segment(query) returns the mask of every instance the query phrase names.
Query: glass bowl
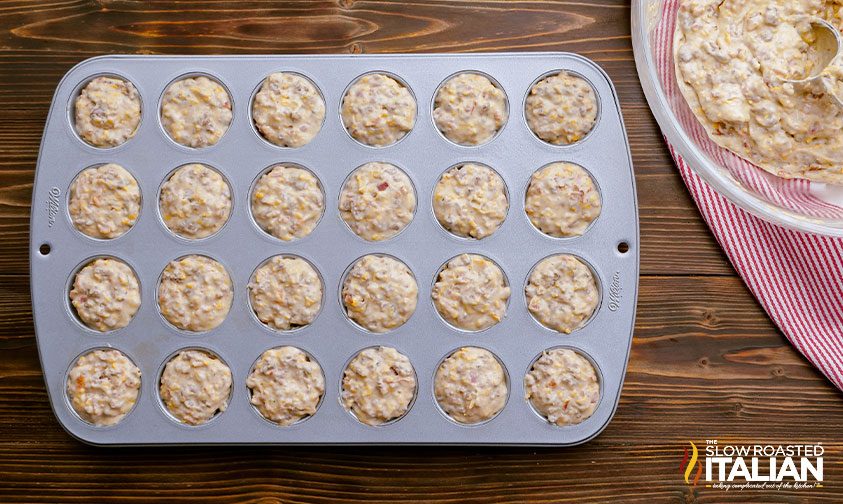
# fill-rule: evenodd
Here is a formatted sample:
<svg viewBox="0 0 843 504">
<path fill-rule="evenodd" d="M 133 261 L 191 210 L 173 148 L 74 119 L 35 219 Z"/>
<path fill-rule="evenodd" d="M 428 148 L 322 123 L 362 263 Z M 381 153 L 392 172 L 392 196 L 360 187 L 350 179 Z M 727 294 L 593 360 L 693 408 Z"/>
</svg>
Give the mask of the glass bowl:
<svg viewBox="0 0 843 504">
<path fill-rule="evenodd" d="M 700 176 L 719 193 L 741 208 L 764 220 L 793 229 L 829 236 L 843 237 L 843 187 L 798 179 L 784 179 L 774 176 L 713 143 L 691 112 L 675 82 L 673 56 L 673 32 L 679 0 L 632 0 L 632 36 L 636 65 L 642 86 L 650 107 L 665 137 L 693 171 Z"/>
</svg>

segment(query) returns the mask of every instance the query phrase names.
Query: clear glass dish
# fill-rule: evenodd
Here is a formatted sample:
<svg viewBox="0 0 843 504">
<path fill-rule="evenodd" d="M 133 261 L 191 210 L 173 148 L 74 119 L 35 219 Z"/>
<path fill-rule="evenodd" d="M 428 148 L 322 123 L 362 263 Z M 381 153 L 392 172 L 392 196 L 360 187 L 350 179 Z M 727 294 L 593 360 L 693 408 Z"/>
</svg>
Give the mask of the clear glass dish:
<svg viewBox="0 0 843 504">
<path fill-rule="evenodd" d="M 675 82 L 672 51 L 673 32 L 679 0 L 632 0 L 632 36 L 636 64 L 641 83 L 650 107 L 664 135 L 693 171 L 699 175 L 718 192 L 743 209 L 767 221 L 796 230 L 843 238 L 843 187 L 796 179 L 783 179 L 770 174 L 715 145 L 708 138 L 688 107 Z"/>
</svg>

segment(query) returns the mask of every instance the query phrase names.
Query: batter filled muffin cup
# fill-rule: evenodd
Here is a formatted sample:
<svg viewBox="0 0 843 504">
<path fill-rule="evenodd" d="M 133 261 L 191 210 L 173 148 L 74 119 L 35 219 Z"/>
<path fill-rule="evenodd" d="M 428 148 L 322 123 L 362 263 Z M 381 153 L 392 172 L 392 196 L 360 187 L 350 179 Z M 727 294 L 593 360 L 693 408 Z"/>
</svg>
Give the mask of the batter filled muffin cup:
<svg viewBox="0 0 843 504">
<path fill-rule="evenodd" d="M 505 367 L 493 353 L 483 348 L 468 346 L 457 349 L 440 362 L 434 375 L 434 396 L 441 411 L 450 419 L 460 424 L 469 425 L 478 425 L 489 421 L 499 414 L 505 406 L 509 395 L 509 380 Z"/>
<path fill-rule="evenodd" d="M 569 238 L 583 235 L 600 215 L 602 207 L 602 203 L 600 191 L 590 173 L 577 164 L 566 162 L 555 162 L 541 168 L 532 175 L 526 191 L 525 200 L 525 211 L 529 220 L 536 229 L 548 236 L 556 238 Z"/>
<path fill-rule="evenodd" d="M 462 254 L 451 259 L 441 267 L 436 276 L 431 295 L 432 300 L 437 312 L 446 323 L 460 330 L 467 331 L 481 331 L 496 325 L 505 317 L 511 292 L 508 280 L 501 268 L 492 260 L 484 256 L 476 254 Z"/>
<path fill-rule="evenodd" d="M 575 349 L 557 347 L 545 351 L 533 360 L 524 378 L 525 399 L 538 415 L 550 423 L 560 427 L 575 425 L 583 422 L 592 416 L 599 404 L 601 395 L 601 382 L 599 373 L 591 360 Z"/>
<path fill-rule="evenodd" d="M 141 303 L 141 290 L 137 275 L 131 267 L 120 259 L 109 257 L 98 257 L 86 261 L 71 277 L 72 281 L 68 289 L 71 311 L 80 322 L 89 329 L 100 332 L 108 332 L 126 327 L 136 315 Z"/>
<path fill-rule="evenodd" d="M 591 321 L 599 306 L 601 298 L 598 277 L 591 266 L 581 258 L 568 254 L 557 254 L 542 259 L 531 270 L 525 286 L 525 293 L 528 310 L 533 318 L 543 326 L 563 334 L 568 334 L 583 327 Z"/>
<path fill-rule="evenodd" d="M 553 145 L 569 145 L 582 141 L 594 128 L 598 121 L 600 108 L 596 92 L 586 79 L 572 72 L 560 71 L 542 77 L 532 85 L 525 99 L 524 115 L 530 130 L 541 140 Z"/>
<path fill-rule="evenodd" d="M 354 81 L 344 93 L 340 109 L 341 120 L 348 134 L 359 143 L 374 147 L 383 147 L 392 145 L 403 139 L 414 128 L 417 112 L 417 106 L 415 98 L 408 85 L 396 76 L 383 72 L 374 72 L 365 74 Z"/>
<path fill-rule="evenodd" d="M 323 217 L 325 209 L 325 196 L 323 186 L 315 174 L 305 167 L 292 163 L 282 163 L 270 167 L 257 178 L 250 193 L 250 213 L 256 225 L 265 233 L 279 240 L 287 242 L 306 237 L 315 229 Z"/>
<path fill-rule="evenodd" d="M 233 290 L 231 278 L 223 265 L 209 257 L 195 254 L 181 257 L 168 263 L 160 276 L 157 293 L 159 312 L 166 321 L 177 329 L 192 332 L 203 332 L 211 330 L 220 325 L 228 315 L 233 299 Z"/>
<path fill-rule="evenodd" d="M 311 324 L 322 308 L 324 287 L 322 279 L 315 267 L 308 261 L 298 256 L 286 255 L 276 255 L 263 262 L 253 273 L 248 284 L 249 303 L 252 311 L 260 322 L 268 328 L 277 331 L 288 331 L 298 329 Z"/>
<path fill-rule="evenodd" d="M 506 185 L 501 176 L 491 168 L 482 164 L 469 162 L 455 165 L 442 174 L 434 188 L 432 205 L 435 217 L 446 231 L 463 238 L 482 239 L 491 235 L 503 224 L 509 210 L 509 199 Z"/>
<path fill-rule="evenodd" d="M 289 426 L 301 422 L 314 415 L 321 404 L 325 390 L 324 374 L 320 365 L 310 354 L 298 348 L 290 346 L 281 346 L 264 351 L 252 367 L 246 382 L 250 395 L 250 403 L 261 417 L 279 426 Z"/>
<path fill-rule="evenodd" d="M 225 226 L 230 216 L 233 204 L 230 186 L 224 176 L 214 168 L 201 163 L 190 163 L 179 167 L 170 174 L 159 189 L 158 204 L 160 218 L 169 231 L 181 238 L 189 240 L 204 239 L 216 234 Z"/>
<path fill-rule="evenodd" d="M 139 186 L 135 178 L 123 167 L 114 162 L 86 168 L 75 177 L 68 190 L 68 213 L 73 226 L 81 233 L 91 238 L 105 240 L 117 238 L 129 231 L 136 223 L 140 213 L 142 200 Z"/>
<path fill-rule="evenodd" d="M 96 148 L 112 148 L 123 144 L 133 137 L 136 133 L 141 121 L 142 109 L 141 97 L 134 85 L 127 79 L 114 75 L 101 75 L 93 78 L 85 83 L 74 96 L 70 109 L 72 122 L 75 132 L 82 141 Z"/>
<path fill-rule="evenodd" d="M 406 415 L 413 405 L 417 391 L 417 380 L 415 371 L 409 359 L 394 348 L 382 346 L 365 348 L 352 358 L 345 367 L 342 379 L 340 401 L 344 408 L 360 422 L 372 426 L 381 426 L 396 422 Z"/>
<path fill-rule="evenodd" d="M 381 162 L 371 162 L 358 167 L 346 178 L 340 194 L 339 205 L 340 216 L 352 232 L 367 241 L 381 241 L 394 237 L 403 231 L 414 218 L 417 205 L 416 192 L 412 182 L 405 172 L 393 164 Z"/>
<path fill-rule="evenodd" d="M 96 348 L 87 351 L 75 359 L 67 373 L 66 384 L 66 395 L 70 406 L 79 418 L 92 425 L 99 427 L 113 426 L 121 422 L 135 408 L 141 387 L 141 372 L 131 359 L 122 352 L 112 348 Z"/>
<path fill-rule="evenodd" d="M 440 85 L 434 96 L 432 115 L 436 127 L 446 139 L 456 144 L 466 146 L 478 146 L 489 142 L 502 130 L 509 118 L 508 100 L 506 94 L 498 83 L 488 75 L 478 72 L 468 71 L 451 76 Z"/>
<path fill-rule="evenodd" d="M 200 74 L 195 74 L 182 77 L 169 84 L 161 97 L 160 114 L 160 124 L 170 139 L 183 146 L 194 148 L 208 147 L 217 144 L 229 128 L 233 118 L 233 108 L 231 96 L 226 88 L 215 78 Z"/>
<path fill-rule="evenodd" d="M 177 422 L 193 426 L 205 424 L 226 410 L 229 404 L 232 390 L 232 376 L 229 366 L 218 356 L 209 350 L 197 348 L 188 348 L 179 351 L 168 359 L 161 372 L 158 384 L 159 399 L 166 413 Z"/>
<path fill-rule="evenodd" d="M 362 257 L 353 263 L 343 276 L 341 287 L 340 298 L 344 312 L 353 323 L 367 331 L 381 333 L 396 329 L 406 323 L 416 310 L 418 295 L 418 286 L 414 274 L 405 263 L 391 256 L 380 254 L 371 254 Z"/>
<path fill-rule="evenodd" d="M 261 138 L 278 147 L 298 148 L 310 143 L 321 130 L 325 117 L 325 101 L 318 87 L 308 78 L 295 72 L 275 72 L 266 77 L 256 91 L 251 101 L 251 115 L 253 124 Z"/>
</svg>

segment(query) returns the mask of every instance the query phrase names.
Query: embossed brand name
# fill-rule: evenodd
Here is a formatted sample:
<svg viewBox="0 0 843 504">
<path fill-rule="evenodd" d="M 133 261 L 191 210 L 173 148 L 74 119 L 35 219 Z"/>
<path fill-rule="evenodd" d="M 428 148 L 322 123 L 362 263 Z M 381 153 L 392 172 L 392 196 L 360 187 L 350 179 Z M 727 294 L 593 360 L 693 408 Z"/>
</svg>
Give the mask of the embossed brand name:
<svg viewBox="0 0 843 504">
<path fill-rule="evenodd" d="M 622 295 L 622 289 L 620 277 L 620 272 L 616 272 L 612 276 L 611 283 L 609 289 L 609 301 L 608 306 L 611 311 L 616 311 L 620 308 L 620 304 Z"/>
<path fill-rule="evenodd" d="M 57 187 L 53 186 L 50 190 L 48 195 L 47 204 L 47 209 L 48 227 L 52 227 L 55 223 L 59 210 L 59 197 L 62 191 Z"/>
</svg>

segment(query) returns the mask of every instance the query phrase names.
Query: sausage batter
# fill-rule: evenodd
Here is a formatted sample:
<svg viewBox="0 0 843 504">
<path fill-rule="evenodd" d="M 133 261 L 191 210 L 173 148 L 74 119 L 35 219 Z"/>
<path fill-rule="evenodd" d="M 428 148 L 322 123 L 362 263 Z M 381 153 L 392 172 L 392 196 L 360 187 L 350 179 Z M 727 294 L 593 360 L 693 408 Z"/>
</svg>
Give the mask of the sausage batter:
<svg viewBox="0 0 843 504">
<path fill-rule="evenodd" d="M 459 236 L 480 239 L 487 237 L 496 231 L 506 218 L 509 205 L 505 186 L 501 176 L 487 166 L 471 163 L 466 163 L 450 169 L 442 175 L 434 189 L 433 202 L 434 213 L 441 225 L 449 231 Z"/>
<path fill-rule="evenodd" d="M 574 143 L 585 137 L 593 128 L 597 121 L 598 107 L 596 95 L 592 87 L 585 79 L 567 72 L 561 72 L 543 79 L 532 87 L 525 103 L 525 114 L 529 127 L 540 139 L 555 145 L 565 145 Z"/>
<path fill-rule="evenodd" d="M 343 99 L 341 112 L 343 123 L 351 136 L 363 144 L 380 147 L 394 144 L 404 137 L 413 127 L 416 119 L 416 102 L 409 90 L 395 79 L 385 74 L 374 73 L 362 76 L 350 86 Z"/>
<path fill-rule="evenodd" d="M 432 292 L 432 298 L 439 313 L 449 323 L 464 330 L 477 331 L 489 328 L 502 320 L 505 314 L 510 293 L 510 289 L 500 268 L 492 261 L 482 256 L 474 254 L 462 254 L 448 262 L 440 272 Z"/>
<path fill-rule="evenodd" d="M 379 162 L 370 162 L 359 167 L 348 177 L 341 192 L 339 208 L 341 217 L 355 234 L 368 241 L 378 241 L 388 239 L 402 231 L 413 219 L 416 207 L 416 196 L 410 179 L 404 172 L 392 164 Z"/>
<path fill-rule="evenodd" d="M 265 139 L 276 145 L 284 147 L 300 147 L 310 142 L 320 130 L 325 116 L 325 105 L 321 95 L 311 81 L 301 75 L 285 72 L 276 72 L 266 78 L 255 96 L 252 107 L 252 116 L 256 126 Z"/>
<path fill-rule="evenodd" d="M 160 214 L 166 226 L 175 234 L 188 239 L 201 239 L 217 233 L 226 223 L 230 215 L 232 203 L 230 189 L 224 178 L 216 171 L 202 164 L 195 163 L 179 167 L 161 187 L 159 203 Z"/>
<path fill-rule="evenodd" d="M 344 370 L 341 397 L 343 405 L 363 423 L 369 425 L 381 425 L 399 419 L 406 414 L 415 395 L 417 385 L 414 369 L 408 358 L 393 348 L 380 346 L 366 349 L 356 355 Z"/>
<path fill-rule="evenodd" d="M 540 358 L 536 360 L 524 378 L 525 397 L 539 413 L 550 422 L 560 426 L 579 424 L 591 416 L 596 408 L 600 398 L 600 386 L 596 372 L 592 364 L 585 357 L 570 349 L 558 348 L 543 352 Z"/>
<path fill-rule="evenodd" d="M 529 310 L 540 323 L 549 328 L 567 334 L 585 324 L 594 312 L 599 302 L 599 293 L 596 281 L 590 268 L 574 256 L 565 254 L 559 254 L 544 259 L 537 264 L 531 273 L 525 290 Z"/>
<path fill-rule="evenodd" d="M 300 349 L 290 346 L 285 346 L 266 350 L 258 359 L 246 382 L 251 392 L 250 402 L 256 407 L 263 417 L 281 426 L 289 426 L 315 414 L 325 389 L 324 378 L 321 368 L 317 362 Z"/>
<path fill-rule="evenodd" d="M 177 328 L 195 332 L 211 330 L 221 324 L 228 314 L 232 303 L 233 293 L 231 280 L 225 268 L 218 262 L 205 256 L 197 255 L 190 255 L 170 262 L 163 271 L 158 290 L 158 300 L 160 311 L 164 318 Z"/>
<path fill-rule="evenodd" d="M 141 197 L 139 186 L 134 177 L 120 165 L 110 163 L 99 166 L 85 169 L 75 178 L 70 187 L 68 209 L 73 224 L 81 232 L 89 237 L 101 239 L 111 239 L 119 237 L 131 229 L 136 222 L 140 211 Z"/>
<path fill-rule="evenodd" d="M 233 117 L 231 100 L 225 88 L 218 82 L 203 76 L 182 79 L 171 84 L 166 90 L 162 98 L 161 109 L 161 123 L 168 135 L 176 142 L 182 145 L 197 148 L 206 147 L 217 144 L 228 129 Z"/>
<path fill-rule="evenodd" d="M 442 362 L 436 372 L 434 380 L 434 391 L 436 400 L 444 412 L 459 423 L 474 424 L 486 421 L 494 417 L 504 408 L 508 395 L 508 386 L 505 372 L 502 366 L 492 353 L 485 349 L 474 347 L 461 347 Z"/>
<path fill-rule="evenodd" d="M 256 270 L 248 286 L 251 306 L 255 313 L 262 322 L 271 328 L 279 330 L 288 330 L 305 326 L 311 323 L 319 312 L 322 300 L 322 284 L 318 274 L 309 262 L 297 257 L 274 256 Z"/>
<path fill-rule="evenodd" d="M 367 255 L 356 262 L 349 272 L 343 284 L 342 293 L 343 304 L 349 318 L 368 330 L 375 332 L 385 332 L 403 325 L 415 311 L 417 303 L 418 289 L 416 281 L 412 273 L 404 263 L 388 256 Z"/>
<path fill-rule="evenodd" d="M 73 408 L 82 419 L 96 426 L 106 426 L 118 424 L 133 408 L 137 400 L 141 383 L 141 372 L 122 352 L 112 349 L 97 349 L 81 355 L 69 373 L 66 384 L 68 397 Z"/>
<path fill-rule="evenodd" d="M 215 356 L 203 350 L 190 349 L 181 351 L 166 364 L 160 380 L 160 397 L 167 409 L 177 420 L 190 425 L 200 425 L 206 423 L 219 413 L 226 411 L 231 391 L 232 377 L 229 367 Z"/>
<path fill-rule="evenodd" d="M 310 234 L 319 222 L 325 209 L 324 195 L 318 179 L 309 171 L 298 167 L 285 165 L 277 165 L 259 179 L 252 194 L 251 203 L 252 214 L 259 227 L 274 237 L 284 241 L 289 241 L 302 238 Z"/>
<path fill-rule="evenodd" d="M 508 120 L 507 99 L 504 91 L 495 86 L 488 77 L 474 73 L 461 73 L 451 78 L 442 85 L 435 96 L 433 116 L 436 125 L 446 138 L 460 145 L 479 145 L 490 141 Z"/>
<path fill-rule="evenodd" d="M 570 163 L 559 162 L 548 165 L 533 174 L 526 193 L 525 210 L 532 224 L 543 233 L 553 237 L 572 237 L 582 235 L 600 214 L 602 205 L 599 191 L 590 175 L 580 166 Z"/>
<path fill-rule="evenodd" d="M 129 324 L 140 306 L 140 289 L 137 277 L 130 267 L 120 260 L 109 258 L 98 258 L 83 267 L 76 275 L 69 296 L 75 311 L 84 324 L 92 329 L 103 332 L 119 329 Z"/>
<path fill-rule="evenodd" d="M 93 79 L 83 88 L 74 103 L 75 114 L 75 126 L 78 134 L 85 142 L 96 147 L 106 148 L 121 145 L 134 136 L 141 120 L 141 104 L 138 92 L 132 83 L 119 78 L 102 76 Z"/>
<path fill-rule="evenodd" d="M 690 108 L 714 142 L 775 175 L 786 178 L 802 178 L 834 184 L 843 184 L 843 111 L 822 91 L 806 89 L 783 81 L 804 78 L 812 71 L 816 58 L 811 46 L 815 36 L 810 24 L 810 17 L 822 17 L 838 28 L 843 28 L 843 18 L 838 0 L 791 1 L 787 0 L 681 0 L 674 40 L 674 59 L 678 85 Z M 837 60 L 826 73 L 826 78 L 840 83 L 843 72 L 843 61 Z"/>
</svg>

